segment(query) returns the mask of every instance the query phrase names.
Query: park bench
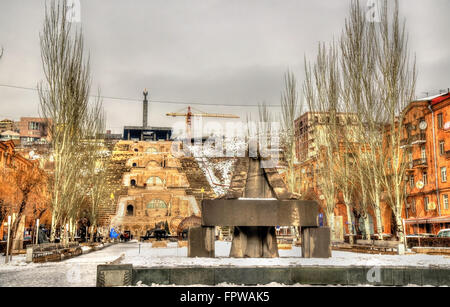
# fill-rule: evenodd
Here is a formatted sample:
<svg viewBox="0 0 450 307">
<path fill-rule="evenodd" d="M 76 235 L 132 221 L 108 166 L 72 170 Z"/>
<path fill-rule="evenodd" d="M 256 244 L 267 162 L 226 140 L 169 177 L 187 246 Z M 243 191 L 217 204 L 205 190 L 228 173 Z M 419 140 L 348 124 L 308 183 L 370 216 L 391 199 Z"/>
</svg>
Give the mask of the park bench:
<svg viewBox="0 0 450 307">
<path fill-rule="evenodd" d="M 352 251 L 367 253 L 376 253 L 395 254 L 399 254 L 399 246 L 400 242 L 398 241 L 371 240 L 357 240 L 356 243 L 352 245 Z"/>
<path fill-rule="evenodd" d="M 39 263 L 45 262 L 58 261 L 82 254 L 82 250 L 78 242 L 72 242 L 67 244 L 57 243 L 48 243 L 36 244 L 27 246 L 26 262 L 30 262 Z"/>
</svg>

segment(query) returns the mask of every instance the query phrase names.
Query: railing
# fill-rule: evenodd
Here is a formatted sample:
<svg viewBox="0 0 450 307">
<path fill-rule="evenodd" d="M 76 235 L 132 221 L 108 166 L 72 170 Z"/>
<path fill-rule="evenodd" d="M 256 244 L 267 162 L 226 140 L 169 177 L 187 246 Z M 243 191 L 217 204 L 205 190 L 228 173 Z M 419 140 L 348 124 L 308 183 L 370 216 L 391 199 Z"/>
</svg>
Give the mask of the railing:
<svg viewBox="0 0 450 307">
<path fill-rule="evenodd" d="M 420 166 L 427 166 L 427 160 L 426 158 L 423 158 L 419 159 L 413 160 L 413 167 Z"/>
<path fill-rule="evenodd" d="M 406 138 L 400 140 L 400 146 L 408 145 L 413 143 L 418 144 L 425 143 L 426 141 L 426 133 L 422 132 L 419 133 Z"/>
<path fill-rule="evenodd" d="M 424 132 L 420 132 L 420 133 L 413 135 L 410 137 L 410 142 L 413 143 L 413 142 L 422 143 L 426 142 L 426 134 Z"/>
</svg>

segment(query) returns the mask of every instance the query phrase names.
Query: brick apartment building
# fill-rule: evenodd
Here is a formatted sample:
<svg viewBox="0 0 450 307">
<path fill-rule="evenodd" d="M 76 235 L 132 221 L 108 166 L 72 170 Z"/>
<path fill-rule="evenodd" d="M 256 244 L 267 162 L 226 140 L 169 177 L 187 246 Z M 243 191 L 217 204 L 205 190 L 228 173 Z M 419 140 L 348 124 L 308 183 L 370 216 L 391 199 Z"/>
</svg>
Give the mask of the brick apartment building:
<svg viewBox="0 0 450 307">
<path fill-rule="evenodd" d="M 293 192 L 301 193 L 304 198 L 317 200 L 319 203 L 324 200 L 319 197 L 320 191 L 317 181 L 318 172 L 317 165 L 317 157 L 318 151 L 316 139 L 318 138 L 329 121 L 329 114 L 325 112 L 306 112 L 295 120 L 295 128 L 296 142 L 295 146 L 297 160 L 295 164 L 296 184 L 297 189 Z M 351 223 L 348 218 L 345 204 L 342 195 L 339 191 L 336 198 L 335 217 L 335 233 L 351 233 Z M 381 202 L 381 213 L 383 225 L 382 224 L 383 233 L 391 233 L 392 211 L 387 204 Z M 356 125 L 357 121 L 356 114 L 348 113 L 337 113 L 337 123 L 342 126 L 349 125 Z M 371 235 L 377 228 L 375 214 L 372 208 L 369 208 L 369 220 Z M 354 212 L 353 220 L 356 219 L 356 223 L 353 227 L 357 229 L 359 224 L 362 224 L 362 220 L 357 216 L 356 212 Z M 359 227 L 362 232 L 364 227 Z"/>
<path fill-rule="evenodd" d="M 407 164 L 406 177 L 406 189 L 407 201 L 405 214 L 407 218 L 405 222 L 408 234 L 419 233 L 436 233 L 441 229 L 450 227 L 450 208 L 449 204 L 450 192 L 450 179 L 449 175 L 450 165 L 450 93 L 412 102 L 405 111 L 405 117 L 403 127 L 405 137 L 402 141 L 402 147 L 405 151 Z"/>
<path fill-rule="evenodd" d="M 47 124 L 47 119 L 43 118 L 33 117 L 21 117 L 18 126 L 20 133 L 20 138 L 22 143 L 31 142 L 49 142 L 49 134 Z"/>
<path fill-rule="evenodd" d="M 407 234 L 420 233 L 431 233 L 435 234 L 441 229 L 450 227 L 450 108 L 450 94 L 448 93 L 411 102 L 404 111 L 403 132 L 404 136 L 401 143 L 407 165 L 405 180 L 405 188 L 406 202 L 403 214 Z M 327 121 L 327 113 L 308 112 L 300 116 L 295 122 L 297 164 L 295 166 L 297 187 L 305 197 L 315 198 L 320 202 L 316 178 L 316 162 L 317 148 L 315 140 Z M 382 227 L 384 233 L 389 233 L 391 229 L 392 212 L 388 206 L 382 202 L 381 209 L 383 223 Z M 348 233 L 348 219 L 340 194 L 337 195 L 335 215 L 343 218 L 344 230 Z M 352 115 L 340 113 L 338 117 L 341 124 L 352 124 Z M 369 212 L 373 216 L 369 218 L 372 231 L 377 228 L 373 213 Z"/>
</svg>

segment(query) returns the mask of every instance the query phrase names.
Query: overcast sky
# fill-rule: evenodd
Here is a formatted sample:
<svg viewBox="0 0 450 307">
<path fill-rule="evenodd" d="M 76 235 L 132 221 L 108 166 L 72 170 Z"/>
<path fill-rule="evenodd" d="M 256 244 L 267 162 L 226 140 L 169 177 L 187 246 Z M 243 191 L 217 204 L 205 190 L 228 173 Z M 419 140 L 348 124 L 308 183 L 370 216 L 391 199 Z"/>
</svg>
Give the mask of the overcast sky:
<svg viewBox="0 0 450 307">
<path fill-rule="evenodd" d="M 289 68 L 296 74 L 299 81 L 303 81 L 303 57 L 314 58 L 318 41 L 330 41 L 340 33 L 348 10 L 349 0 L 131 0 L 80 0 L 81 9 L 80 20 L 85 36 L 85 44 L 90 53 L 92 67 L 93 89 L 100 88 L 102 95 L 142 100 L 142 90 L 147 87 L 150 100 L 191 102 L 213 104 L 218 106 L 194 106 L 198 109 L 208 112 L 232 113 L 242 116 L 251 111 L 257 119 L 257 108 L 249 106 L 265 101 L 269 104 L 279 104 L 283 73 Z M 401 15 L 407 19 L 411 51 L 416 53 L 419 73 L 416 95 L 423 96 L 424 92 L 450 88 L 450 20 L 447 15 L 450 10 L 450 0 L 401 0 Z M 0 0 L 0 45 L 5 48 L 0 64 L 0 85 L 34 87 L 42 78 L 39 41 L 44 12 L 44 0 Z M 0 86 L 0 119 L 7 118 L 17 120 L 22 116 L 38 116 L 38 97 L 35 91 Z M 107 117 L 107 128 L 121 134 L 123 125 L 140 125 L 142 121 L 142 105 L 139 101 L 117 100 L 104 98 Z M 186 105 L 151 102 L 149 110 L 149 125 L 170 126 L 174 120 L 165 116 L 166 112 L 181 110 Z M 280 109 L 273 108 L 274 114 Z"/>
</svg>

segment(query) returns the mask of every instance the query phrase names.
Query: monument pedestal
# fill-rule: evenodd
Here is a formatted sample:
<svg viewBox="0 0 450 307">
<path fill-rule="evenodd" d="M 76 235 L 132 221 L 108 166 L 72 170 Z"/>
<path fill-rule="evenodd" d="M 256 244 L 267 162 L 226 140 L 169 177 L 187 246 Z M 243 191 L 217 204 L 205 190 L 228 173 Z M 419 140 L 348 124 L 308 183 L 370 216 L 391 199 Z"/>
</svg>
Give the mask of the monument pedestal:
<svg viewBox="0 0 450 307">
<path fill-rule="evenodd" d="M 232 243 L 230 254 L 230 257 L 241 258 L 245 257 L 256 258 L 272 258 L 279 257 L 276 236 L 275 227 L 269 226 L 270 227 L 264 226 L 238 226 L 234 227 Z"/>
<path fill-rule="evenodd" d="M 301 249 L 303 258 L 331 258 L 331 232 L 329 227 L 301 227 L 301 236 L 302 244 Z"/>
<path fill-rule="evenodd" d="M 189 228 L 188 237 L 188 257 L 206 257 L 215 258 L 215 227 L 201 226 L 199 227 Z"/>
</svg>

